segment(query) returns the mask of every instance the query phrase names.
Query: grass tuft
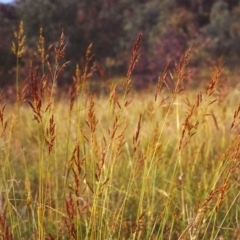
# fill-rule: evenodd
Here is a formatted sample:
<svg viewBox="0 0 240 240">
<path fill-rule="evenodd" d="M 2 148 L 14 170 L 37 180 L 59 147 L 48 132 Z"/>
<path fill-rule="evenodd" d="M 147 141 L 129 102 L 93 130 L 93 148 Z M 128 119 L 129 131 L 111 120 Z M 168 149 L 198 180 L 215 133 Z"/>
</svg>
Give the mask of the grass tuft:
<svg viewBox="0 0 240 240">
<path fill-rule="evenodd" d="M 18 76 L 16 85 L 17 96 L 15 100 L 19 110 L 17 114 L 13 103 L 3 102 L 3 93 L 0 94 L 1 105 L 0 110 L 1 175 L 0 180 L 0 235 L 2 239 L 184 239 L 238 239 L 239 231 L 238 207 L 239 203 L 239 174 L 240 142 L 238 90 L 228 87 L 224 87 L 222 75 L 223 69 L 221 63 L 214 69 L 205 88 L 190 90 L 185 82 L 189 74 L 188 67 L 191 51 L 187 52 L 177 64 L 174 72 L 170 72 L 167 66 L 159 77 L 156 85 L 143 92 L 138 92 L 133 89 L 132 78 L 133 71 L 139 57 L 142 33 L 138 36 L 134 45 L 127 73 L 122 85 L 105 79 L 99 86 L 108 89 L 108 93 L 95 95 L 91 92 L 90 81 L 93 57 L 91 43 L 86 51 L 85 59 L 81 65 L 77 65 L 69 93 L 59 93 L 58 80 L 69 62 L 64 61 L 66 47 L 64 32 L 58 42 L 45 51 L 43 32 L 41 29 L 38 45 L 39 65 L 30 65 L 28 81 L 18 87 Z M 16 46 L 22 46 L 25 39 L 21 25 L 19 34 L 15 33 L 18 43 L 14 48 L 18 60 L 23 51 Z"/>
</svg>

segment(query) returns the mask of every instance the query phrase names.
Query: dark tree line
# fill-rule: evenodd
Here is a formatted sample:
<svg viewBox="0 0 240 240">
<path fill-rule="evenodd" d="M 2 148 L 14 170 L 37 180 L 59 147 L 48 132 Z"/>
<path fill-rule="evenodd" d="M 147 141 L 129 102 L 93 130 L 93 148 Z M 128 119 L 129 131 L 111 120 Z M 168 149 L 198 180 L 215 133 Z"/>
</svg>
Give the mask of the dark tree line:
<svg viewBox="0 0 240 240">
<path fill-rule="evenodd" d="M 76 63 L 80 63 L 89 44 L 93 43 L 94 58 L 108 74 L 124 74 L 126 70 L 134 40 L 139 32 L 143 32 L 143 39 L 140 58 L 136 70 L 136 74 L 158 74 L 165 67 L 166 63 L 173 67 L 175 62 L 190 46 L 193 50 L 192 64 L 196 66 L 207 64 L 223 56 L 226 65 L 233 68 L 239 64 L 240 60 L 240 0 L 234 0 L 126 0 L 34 0 L 17 0 L 13 5 L 0 5 L 0 76 L 2 84 L 9 83 L 14 70 L 15 63 L 14 56 L 11 52 L 11 42 L 13 38 L 13 31 L 17 29 L 19 22 L 23 19 L 26 38 L 26 45 L 25 54 L 22 59 L 21 64 L 26 66 L 36 50 L 39 36 L 39 29 L 42 28 L 46 43 L 46 47 L 58 40 L 63 29 L 68 43 L 66 55 L 66 60 L 71 60 L 71 65 L 73 69 Z"/>
</svg>

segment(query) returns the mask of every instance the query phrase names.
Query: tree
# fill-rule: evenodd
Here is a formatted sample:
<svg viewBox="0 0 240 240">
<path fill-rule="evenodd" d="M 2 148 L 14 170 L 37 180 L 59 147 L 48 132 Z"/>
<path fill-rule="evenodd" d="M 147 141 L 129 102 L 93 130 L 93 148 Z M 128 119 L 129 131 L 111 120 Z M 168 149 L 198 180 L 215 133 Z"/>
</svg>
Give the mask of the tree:
<svg viewBox="0 0 240 240">
<path fill-rule="evenodd" d="M 11 52 L 11 41 L 13 36 L 13 32 L 15 28 L 17 25 L 17 15 L 14 7 L 11 5 L 0 4 L 0 21 L 1 25 L 0 30 L 0 37 L 1 35 L 0 42 L 0 73 L 1 87 L 6 84 L 10 84 L 14 81 L 11 81 L 11 75 L 12 77 L 11 70 L 12 66 L 15 64 L 15 60 Z"/>
<path fill-rule="evenodd" d="M 214 54 L 217 57 L 223 56 L 228 54 L 229 51 L 231 46 L 231 41 L 230 30 L 231 18 L 228 4 L 226 2 L 222 1 L 217 1 L 212 7 L 210 15 L 210 23 L 206 26 L 205 31 L 207 35 L 206 36 L 206 37 L 210 37 L 211 40 L 209 45 L 209 49 L 213 55 Z"/>
<path fill-rule="evenodd" d="M 64 32 L 68 43 L 66 55 L 66 59 L 72 62 L 71 66 L 75 67 L 76 63 L 80 63 L 81 59 L 85 56 L 85 52 L 88 46 L 93 42 L 93 52 L 97 61 L 102 61 L 108 57 L 115 57 L 119 54 L 120 36 L 123 35 L 122 26 L 122 19 L 121 12 L 123 8 L 119 1 L 101 0 L 93 0 L 83 1 L 73 0 L 69 1 L 61 0 L 17 0 L 17 9 L 19 17 L 24 21 L 28 43 L 32 48 L 36 48 L 36 44 L 38 40 L 38 33 L 40 28 L 43 28 L 44 35 L 46 42 L 46 46 L 48 46 L 56 41 L 60 36 L 62 29 Z"/>
</svg>

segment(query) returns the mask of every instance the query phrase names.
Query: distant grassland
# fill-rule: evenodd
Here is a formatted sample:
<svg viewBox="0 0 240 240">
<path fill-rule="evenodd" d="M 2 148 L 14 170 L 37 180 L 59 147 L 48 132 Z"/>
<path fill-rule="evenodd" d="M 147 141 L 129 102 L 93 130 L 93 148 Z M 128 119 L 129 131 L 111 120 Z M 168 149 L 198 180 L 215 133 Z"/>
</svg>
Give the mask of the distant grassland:
<svg viewBox="0 0 240 240">
<path fill-rule="evenodd" d="M 240 230 L 239 219 L 239 194 L 240 120 L 239 89 L 226 87 L 221 80 L 221 66 L 216 67 L 205 88 L 195 90 L 183 89 L 189 58 L 189 52 L 184 56 L 177 66 L 174 74 L 169 74 L 167 67 L 158 80 L 157 85 L 142 93 L 132 90 L 132 72 L 137 61 L 140 47 L 141 35 L 135 42 L 127 75 L 120 87 L 114 82 L 106 82 L 107 95 L 96 96 L 90 93 L 88 87 L 89 62 L 91 56 L 89 47 L 86 56 L 86 62 L 82 69 L 77 68 L 69 95 L 56 100 L 55 86 L 58 77 L 64 69 L 65 63 L 61 64 L 65 51 L 64 34 L 59 43 L 54 49 L 55 60 L 46 68 L 45 72 L 32 66 L 26 89 L 20 86 L 16 75 L 17 98 L 15 104 L 5 104 L 2 99 L 0 110 L 1 129 L 0 226 L 0 235 L 2 239 L 226 239 L 239 239 Z"/>
</svg>

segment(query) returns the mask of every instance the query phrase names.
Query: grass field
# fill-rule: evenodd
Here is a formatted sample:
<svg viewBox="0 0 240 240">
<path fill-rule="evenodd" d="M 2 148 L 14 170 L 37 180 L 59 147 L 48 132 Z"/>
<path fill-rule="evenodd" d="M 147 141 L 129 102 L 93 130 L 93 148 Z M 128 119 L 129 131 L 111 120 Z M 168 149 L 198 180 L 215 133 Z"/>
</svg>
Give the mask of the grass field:
<svg viewBox="0 0 240 240">
<path fill-rule="evenodd" d="M 189 58 L 189 51 L 179 63 L 174 73 L 169 73 L 167 69 L 160 76 L 156 85 L 145 91 L 137 92 L 132 89 L 132 72 L 137 61 L 140 45 L 140 36 L 135 43 L 127 75 L 121 85 L 107 80 L 104 86 L 106 94 L 96 96 L 89 91 L 88 77 L 90 70 L 88 63 L 91 56 L 89 47 L 86 56 L 86 61 L 81 71 L 77 67 L 70 93 L 59 98 L 55 88 L 58 77 L 64 69 L 66 63 L 60 64 L 64 55 L 65 46 L 63 36 L 58 45 L 53 49 L 55 56 L 53 63 L 46 66 L 45 72 L 32 66 L 26 88 L 22 87 L 16 73 L 16 102 L 9 104 L 2 99 L 0 110 L 1 132 L 0 219 L 0 239 L 109 239 L 239 239 L 240 232 L 239 215 L 239 206 L 240 108 L 238 87 L 232 88 L 227 86 L 221 76 L 221 65 L 215 68 L 206 83 L 206 88 L 192 90 L 187 88 L 183 89 Z"/>
</svg>

